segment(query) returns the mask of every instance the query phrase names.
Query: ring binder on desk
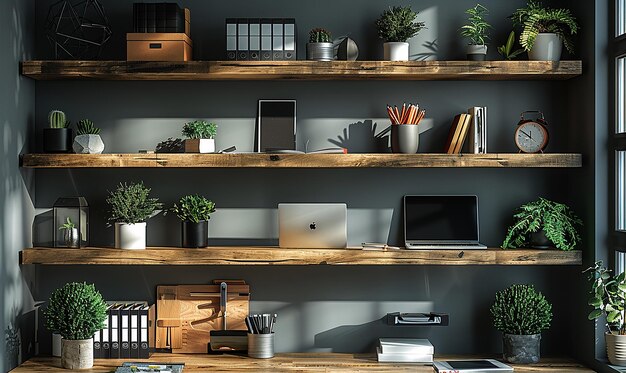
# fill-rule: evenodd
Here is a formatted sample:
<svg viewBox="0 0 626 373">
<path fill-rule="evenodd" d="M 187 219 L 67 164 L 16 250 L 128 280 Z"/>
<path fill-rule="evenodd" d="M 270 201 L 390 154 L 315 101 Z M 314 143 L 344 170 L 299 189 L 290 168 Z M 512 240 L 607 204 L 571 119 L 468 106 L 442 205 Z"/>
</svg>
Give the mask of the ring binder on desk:
<svg viewBox="0 0 626 373">
<path fill-rule="evenodd" d="M 449 315 L 442 313 L 404 313 L 396 312 L 387 314 L 387 324 L 397 326 L 448 326 L 449 322 Z"/>
</svg>

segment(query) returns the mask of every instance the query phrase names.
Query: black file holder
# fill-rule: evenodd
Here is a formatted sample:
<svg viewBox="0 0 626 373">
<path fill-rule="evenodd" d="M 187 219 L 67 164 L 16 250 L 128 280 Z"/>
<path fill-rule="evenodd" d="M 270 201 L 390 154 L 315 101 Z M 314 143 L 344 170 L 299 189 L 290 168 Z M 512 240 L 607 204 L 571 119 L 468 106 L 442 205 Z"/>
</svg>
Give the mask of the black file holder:
<svg viewBox="0 0 626 373">
<path fill-rule="evenodd" d="M 404 313 L 397 312 L 393 313 L 388 313 L 386 317 L 388 325 L 399 326 L 448 326 L 449 322 L 449 315 L 444 313 Z"/>
</svg>

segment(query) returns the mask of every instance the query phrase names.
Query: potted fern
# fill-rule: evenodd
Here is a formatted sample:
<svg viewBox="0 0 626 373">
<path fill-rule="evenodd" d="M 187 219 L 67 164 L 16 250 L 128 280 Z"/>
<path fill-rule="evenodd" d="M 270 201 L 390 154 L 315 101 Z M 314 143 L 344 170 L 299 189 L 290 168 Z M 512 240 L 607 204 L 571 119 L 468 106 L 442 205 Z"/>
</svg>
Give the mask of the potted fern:
<svg viewBox="0 0 626 373">
<path fill-rule="evenodd" d="M 486 59 L 488 48 L 486 42 L 489 38 L 488 34 L 488 30 L 491 26 L 485 19 L 485 17 L 488 13 L 488 9 L 480 4 L 477 5 L 465 11 L 468 16 L 468 23 L 461 27 L 461 35 L 469 40 L 469 44 L 467 48 L 467 58 L 471 61 L 485 61 Z"/>
<path fill-rule="evenodd" d="M 602 261 L 597 261 L 593 267 L 588 268 L 585 272 L 589 273 L 589 279 L 591 283 L 591 297 L 587 303 L 595 308 L 588 316 L 589 320 L 597 320 L 602 316 L 606 316 L 606 324 L 607 330 L 605 334 L 605 339 L 607 347 L 607 353 L 609 361 L 612 365 L 626 366 L 626 324 L 624 318 L 624 311 L 626 308 L 626 273 L 622 273 L 616 276 L 611 274 L 611 271 L 604 267 Z"/>
<path fill-rule="evenodd" d="M 555 9 L 543 6 L 541 2 L 530 0 L 525 8 L 520 8 L 513 13 L 510 18 L 513 20 L 514 24 L 522 27 L 522 31 L 520 37 L 520 44 L 528 54 L 530 60 L 555 61 L 559 61 L 561 57 L 562 49 L 563 44 L 570 53 L 574 53 L 574 49 L 571 36 L 577 33 L 578 29 L 578 25 L 575 18 L 568 9 Z"/>
<path fill-rule="evenodd" d="M 409 61 L 409 44 L 407 41 L 418 34 L 425 26 L 425 22 L 416 22 L 417 14 L 408 6 L 406 7 L 393 7 L 384 11 L 380 18 L 376 22 L 379 37 L 385 41 L 384 46 L 384 60 L 391 61 Z"/>
<path fill-rule="evenodd" d="M 307 43 L 307 60 L 326 61 L 332 61 L 334 58 L 334 51 L 331 33 L 325 29 L 321 28 L 315 28 L 310 31 L 309 36 L 309 43 Z"/>
<path fill-rule="evenodd" d="M 60 334 L 62 338 L 61 345 L 61 364 L 64 369 L 88 369 L 93 367 L 93 334 L 104 327 L 104 322 L 107 316 L 106 311 L 107 307 L 102 297 L 93 284 L 89 285 L 85 283 L 68 283 L 52 293 L 47 307 L 44 311 L 46 327 L 52 332 Z"/>
<path fill-rule="evenodd" d="M 503 358 L 510 363 L 521 364 L 537 363 L 540 359 L 540 348 L 541 332 L 549 328 L 552 318 L 552 306 L 541 293 L 536 291 L 533 285 L 512 285 L 512 286 L 496 293 L 495 300 L 490 310 L 493 318 L 494 327 L 503 334 Z"/>
<path fill-rule="evenodd" d="M 552 247 L 565 251 L 572 251 L 581 240 L 577 227 L 582 225 L 582 221 L 574 214 L 568 206 L 542 198 L 538 200 L 522 205 L 514 216 L 515 220 L 514 224 L 510 227 L 502 245 L 503 249 L 524 247 L 528 245 L 534 248 L 546 249 Z"/>
<path fill-rule="evenodd" d="M 121 249 L 145 249 L 146 245 L 146 221 L 155 214 L 156 211 L 162 207 L 157 198 L 150 198 L 151 189 L 144 186 L 143 182 L 129 184 L 120 183 L 117 189 L 110 193 L 106 201 L 110 207 L 110 213 L 109 222 L 114 223 L 115 229 L 115 247 Z"/>
<path fill-rule="evenodd" d="M 214 123 L 210 123 L 204 120 L 198 120 L 186 123 L 183 127 L 181 134 L 187 138 L 184 142 L 184 148 L 186 153 L 215 153 L 216 150 L 215 141 L 218 126 Z"/>
<path fill-rule="evenodd" d="M 43 131 L 43 142 L 44 152 L 49 153 L 67 153 L 71 151 L 72 147 L 72 129 L 69 128 L 70 122 L 66 119 L 66 115 L 63 111 L 53 110 L 49 113 L 48 118 L 49 128 L 45 128 Z"/>
<path fill-rule="evenodd" d="M 103 151 L 105 146 L 99 134 L 101 130 L 91 121 L 88 119 L 82 119 L 77 124 L 77 135 L 74 140 L 73 147 L 74 152 L 78 154 L 101 154 Z"/>
<path fill-rule="evenodd" d="M 188 248 L 202 248 L 208 246 L 208 224 L 211 213 L 215 212 L 215 204 L 211 201 L 202 196 L 196 195 L 188 195 L 181 198 L 178 203 L 173 206 L 172 210 L 181 221 L 182 230 L 182 246 Z"/>
</svg>

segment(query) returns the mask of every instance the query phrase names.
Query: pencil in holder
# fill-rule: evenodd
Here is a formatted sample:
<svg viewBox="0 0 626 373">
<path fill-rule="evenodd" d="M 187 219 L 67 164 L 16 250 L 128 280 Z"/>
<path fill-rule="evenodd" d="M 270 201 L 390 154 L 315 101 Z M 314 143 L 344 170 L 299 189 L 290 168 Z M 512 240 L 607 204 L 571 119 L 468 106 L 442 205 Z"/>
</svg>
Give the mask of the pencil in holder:
<svg viewBox="0 0 626 373">
<path fill-rule="evenodd" d="M 275 333 L 261 334 L 254 334 L 248 333 L 248 356 L 254 358 L 265 359 L 274 357 L 274 337 Z"/>
</svg>

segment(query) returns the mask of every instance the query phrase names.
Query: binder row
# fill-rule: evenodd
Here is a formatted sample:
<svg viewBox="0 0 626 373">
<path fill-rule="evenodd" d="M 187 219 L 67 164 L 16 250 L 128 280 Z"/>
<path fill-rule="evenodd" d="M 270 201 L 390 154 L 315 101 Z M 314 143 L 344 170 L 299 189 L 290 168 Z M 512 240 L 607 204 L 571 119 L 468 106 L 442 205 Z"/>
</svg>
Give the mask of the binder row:
<svg viewBox="0 0 626 373">
<path fill-rule="evenodd" d="M 150 358 L 150 340 L 149 336 L 150 324 L 150 314 L 154 306 L 148 306 L 147 302 L 138 302 L 136 303 L 113 303 L 108 305 L 107 312 L 108 316 L 104 323 L 105 328 L 95 333 L 93 337 L 94 345 L 94 358 L 106 359 L 133 358 Z"/>
<path fill-rule="evenodd" d="M 133 3 L 134 17 L 134 33 L 186 33 L 185 22 L 185 11 L 179 7 L 177 3 Z"/>
<path fill-rule="evenodd" d="M 296 60 L 296 28 L 295 19 L 291 18 L 266 18 L 262 19 L 254 18 L 228 18 L 226 21 L 226 60 L 233 60 L 270 61 L 292 60 Z"/>
</svg>

